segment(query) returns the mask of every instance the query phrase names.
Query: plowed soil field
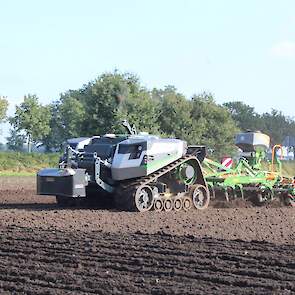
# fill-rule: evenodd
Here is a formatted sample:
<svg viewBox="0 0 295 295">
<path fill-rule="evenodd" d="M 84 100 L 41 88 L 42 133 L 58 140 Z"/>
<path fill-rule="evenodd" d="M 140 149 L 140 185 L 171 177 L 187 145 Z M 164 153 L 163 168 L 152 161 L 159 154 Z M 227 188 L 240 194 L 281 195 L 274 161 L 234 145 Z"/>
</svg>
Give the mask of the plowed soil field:
<svg viewBox="0 0 295 295">
<path fill-rule="evenodd" d="M 61 209 L 56 206 L 54 198 L 35 196 L 35 183 L 33 178 L 0 178 L 0 294 L 295 294 L 295 208 L 280 207 L 274 208 L 211 208 L 202 212 L 198 211 L 162 213 L 150 212 L 144 214 L 84 208 L 68 209 Z"/>
</svg>

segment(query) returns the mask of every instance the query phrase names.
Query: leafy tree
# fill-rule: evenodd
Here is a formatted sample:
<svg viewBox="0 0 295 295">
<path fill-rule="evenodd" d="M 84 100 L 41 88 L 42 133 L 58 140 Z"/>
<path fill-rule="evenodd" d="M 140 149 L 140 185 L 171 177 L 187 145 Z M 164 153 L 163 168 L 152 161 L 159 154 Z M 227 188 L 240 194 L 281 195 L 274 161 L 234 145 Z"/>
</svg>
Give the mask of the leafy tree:
<svg viewBox="0 0 295 295">
<path fill-rule="evenodd" d="M 162 133 L 172 137 L 182 138 L 189 141 L 193 141 L 190 137 L 192 126 L 192 121 L 190 115 L 192 107 L 191 102 L 186 99 L 182 94 L 178 93 L 174 86 L 165 86 L 164 90 L 160 90 L 154 89 L 152 93 L 153 98 L 159 102 L 159 116 L 158 120 Z"/>
<path fill-rule="evenodd" d="M 116 71 L 113 73 L 106 73 L 101 75 L 94 81 L 89 83 L 78 90 L 71 90 L 64 94 L 59 100 L 60 104 L 58 108 L 59 116 L 59 124 L 62 130 L 69 130 L 65 133 L 65 137 L 82 136 L 80 135 L 89 136 L 96 134 L 102 134 L 112 132 L 126 132 L 119 123 L 124 119 L 129 119 L 131 123 L 135 123 L 139 129 L 155 132 L 158 130 L 157 117 L 158 110 L 156 105 L 151 101 L 149 91 L 140 85 L 138 78 L 134 75 L 127 73 L 122 74 Z"/>
<path fill-rule="evenodd" d="M 59 112 L 62 129 L 62 131 L 64 138 L 78 137 L 81 136 L 81 126 L 85 118 L 86 113 L 83 104 L 75 98 L 74 98 L 70 96 L 63 96 L 61 99 L 61 103 L 59 106 L 58 110 Z"/>
<path fill-rule="evenodd" d="M 48 106 L 43 106 L 39 103 L 37 95 L 30 95 L 30 94 L 24 97 L 24 101 L 18 106 L 16 106 L 15 116 L 10 118 L 11 125 L 15 128 L 17 132 L 24 131 L 27 137 L 28 141 L 28 151 L 31 152 L 31 143 L 34 142 L 41 141 L 50 132 L 50 128 L 49 124 L 50 120 L 50 110 Z"/>
<path fill-rule="evenodd" d="M 62 131 L 62 126 L 59 109 L 60 103 L 59 101 L 56 102 L 54 102 L 49 105 L 49 109 L 51 114 L 49 123 L 50 131 L 43 139 L 42 142 L 48 152 L 52 150 L 60 150 L 63 142 L 66 140 Z"/>
<path fill-rule="evenodd" d="M 46 123 L 48 128 L 42 128 L 43 133 L 33 132 L 32 126 L 26 123 L 32 119 L 27 119 L 23 114 L 32 114 L 32 110 L 37 109 L 31 105 L 43 107 L 36 100 L 28 106 L 24 103 L 17 109 L 16 116 L 12 121 L 19 130 L 23 130 L 34 139 L 42 140 L 48 148 L 58 148 L 65 139 L 73 137 L 88 136 L 112 132 L 121 133 L 125 131 L 119 123 L 126 118 L 141 131 L 147 131 L 154 134 L 184 139 L 190 144 L 204 144 L 220 152 L 219 155 L 233 152 L 233 142 L 234 136 L 238 130 L 236 124 L 242 129 L 257 129 L 258 124 L 263 127 L 260 116 L 254 112 L 254 108 L 239 102 L 228 103 L 223 106 L 216 104 L 211 94 L 205 93 L 194 96 L 192 100 L 188 100 L 172 86 L 168 86 L 163 89 L 155 89 L 149 91 L 139 83 L 137 76 L 127 73 L 122 74 L 116 71 L 112 73 L 101 74 L 95 81 L 90 82 L 77 90 L 69 90 L 47 108 L 48 120 L 41 120 Z M 39 125 L 34 122 L 34 127 Z"/>
<path fill-rule="evenodd" d="M 252 107 L 240 101 L 234 101 L 232 102 L 228 102 L 223 104 L 229 111 L 230 112 L 232 117 L 236 122 L 238 127 L 243 131 L 250 130 L 254 131 L 263 129 L 263 122 L 261 119 L 260 115 L 254 111 L 254 107 Z"/>
<path fill-rule="evenodd" d="M 8 102 L 6 98 L 0 96 L 0 122 L 1 122 L 5 119 L 8 106 Z"/>
<path fill-rule="evenodd" d="M 152 101 L 150 92 L 140 85 L 137 77 L 129 73 L 122 74 L 115 72 L 101 75 L 96 80 L 85 85 L 81 89 L 75 90 L 70 90 L 61 96 L 59 100 L 50 105 L 51 114 L 50 127 L 51 131 L 44 137 L 43 141 L 47 149 L 58 148 L 62 142 L 71 137 L 90 136 L 97 134 L 102 134 L 112 132 L 125 133 L 125 129 L 120 124 L 123 119 L 128 119 L 131 123 L 136 125 L 139 130 L 144 130 L 149 132 L 158 133 L 159 127 L 157 122 L 159 111 L 157 107 L 157 103 Z"/>
<path fill-rule="evenodd" d="M 281 143 L 286 135 L 295 136 L 295 121 L 283 115 L 283 113 L 277 110 L 272 109 L 271 112 L 266 112 L 261 115 L 255 112 L 253 107 L 250 106 L 239 101 L 225 103 L 224 105 L 230 112 L 233 118 L 236 122 L 239 128 L 243 131 L 250 130 L 254 131 L 259 130 L 269 135 L 273 144 L 277 143 Z"/>
<path fill-rule="evenodd" d="M 116 72 L 113 74 L 108 73 L 100 76 L 94 81 L 85 86 L 79 93 L 78 99 L 84 106 L 86 115 L 83 127 L 84 131 L 89 135 L 108 133 L 113 131 L 117 125 L 117 113 L 120 106 L 125 99 L 129 96 L 130 92 L 136 88 L 136 85 L 130 86 L 133 82 L 134 78 L 128 74 L 120 74 Z"/>
<path fill-rule="evenodd" d="M 125 133 L 120 122 L 126 118 L 130 123 L 135 125 L 138 130 L 148 132 L 152 134 L 159 134 L 160 127 L 158 122 L 159 116 L 159 108 L 157 101 L 152 100 L 150 94 L 147 90 L 143 89 L 138 89 L 134 92 L 130 92 L 129 97 L 124 100 L 121 106 L 118 110 L 115 116 L 117 124 L 115 128 L 116 130 L 121 131 Z"/>
<path fill-rule="evenodd" d="M 25 135 L 20 133 L 17 129 L 13 128 L 14 129 L 10 129 L 10 136 L 6 138 L 7 140 L 7 147 L 9 150 L 18 151 L 23 151 L 23 147 L 26 140 L 26 136 Z"/>
<path fill-rule="evenodd" d="M 198 143 L 214 149 L 216 157 L 219 157 L 232 154 L 235 150 L 234 143 L 234 139 L 235 135 L 238 131 L 237 127 L 229 112 L 226 108 L 215 103 L 213 96 L 209 93 L 203 93 L 203 94 L 192 97 L 192 109 L 191 116 L 193 123 L 192 136 L 196 141 Z"/>
<path fill-rule="evenodd" d="M 70 92 L 61 96 L 60 101 L 53 102 L 50 106 L 51 117 L 50 122 L 50 130 L 49 134 L 44 137 L 43 142 L 49 152 L 52 149 L 60 149 L 64 141 L 70 138 L 81 137 L 83 133 L 82 128 L 85 118 L 85 109 L 81 102 L 75 98 L 71 97 Z"/>
<path fill-rule="evenodd" d="M 264 133 L 268 134 L 271 138 L 271 142 L 274 144 L 281 143 L 287 135 L 291 135 L 292 129 L 294 128 L 294 121 L 292 125 L 292 121 L 288 118 L 284 116 L 282 112 L 274 109 L 272 109 L 270 113 L 266 112 L 267 113 L 263 113 L 261 117 L 264 125 L 263 129 L 262 129 Z M 293 125 L 293 128 L 289 127 Z"/>
</svg>

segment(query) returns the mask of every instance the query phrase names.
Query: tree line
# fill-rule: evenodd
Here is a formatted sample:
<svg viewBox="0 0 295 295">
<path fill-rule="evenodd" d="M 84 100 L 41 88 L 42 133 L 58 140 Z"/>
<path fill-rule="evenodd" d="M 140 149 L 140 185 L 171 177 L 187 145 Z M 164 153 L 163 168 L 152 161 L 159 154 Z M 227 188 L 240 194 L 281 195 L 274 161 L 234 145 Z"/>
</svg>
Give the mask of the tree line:
<svg viewBox="0 0 295 295">
<path fill-rule="evenodd" d="M 45 146 L 47 151 L 60 149 L 63 142 L 69 138 L 85 136 L 90 136 L 108 133 L 125 133 L 120 121 L 126 119 L 136 126 L 138 130 L 169 137 L 174 137 L 184 139 L 190 144 L 204 145 L 216 151 L 216 156 L 228 154 L 232 154 L 234 150 L 234 137 L 237 132 L 249 130 L 259 130 L 271 136 L 273 143 L 281 143 L 286 135 L 295 136 L 295 121 L 274 108 L 269 112 L 258 114 L 254 108 L 240 101 L 227 102 L 221 105 L 216 102 L 212 94 L 204 92 L 188 99 L 173 86 L 167 86 L 162 89 L 148 89 L 143 86 L 136 75 L 128 73 L 120 73 L 116 71 L 112 73 L 105 73 L 76 90 L 69 90 L 61 95 L 57 100 L 47 105 L 42 105 L 36 95 L 26 94 L 22 103 L 17 105 L 14 116 L 7 118 L 11 126 L 10 135 L 7 139 L 7 147 L 12 150 L 22 149 L 24 141 L 31 143 L 41 143 Z M 4 120 L 8 104 L 6 99 L 2 97 L 0 101 L 0 121 Z"/>
</svg>

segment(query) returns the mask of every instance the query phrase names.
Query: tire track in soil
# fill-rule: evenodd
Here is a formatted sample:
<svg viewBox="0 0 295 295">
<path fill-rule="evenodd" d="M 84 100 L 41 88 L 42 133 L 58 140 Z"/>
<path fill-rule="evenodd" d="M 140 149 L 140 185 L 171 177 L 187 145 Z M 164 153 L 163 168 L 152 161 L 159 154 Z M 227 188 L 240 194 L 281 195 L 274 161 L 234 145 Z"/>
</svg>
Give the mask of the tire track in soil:
<svg viewBox="0 0 295 295">
<path fill-rule="evenodd" d="M 260 242 L 231 241 L 212 239 L 201 239 L 191 236 L 174 236 L 161 233 L 151 235 L 143 234 L 122 234 L 98 232 L 88 232 L 79 231 L 73 232 L 53 230 L 32 229 L 16 227 L 0 228 L 0 293 L 49 294 L 228 294 L 290 294 L 295 293 L 295 268 L 294 255 L 295 247 L 291 245 L 277 245 Z"/>
</svg>

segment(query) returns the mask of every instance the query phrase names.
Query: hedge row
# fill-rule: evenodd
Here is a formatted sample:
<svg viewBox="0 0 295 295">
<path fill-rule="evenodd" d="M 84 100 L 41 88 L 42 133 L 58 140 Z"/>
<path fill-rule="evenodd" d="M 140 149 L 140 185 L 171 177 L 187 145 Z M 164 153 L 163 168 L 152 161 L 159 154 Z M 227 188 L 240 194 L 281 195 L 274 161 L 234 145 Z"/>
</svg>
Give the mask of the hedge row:
<svg viewBox="0 0 295 295">
<path fill-rule="evenodd" d="M 38 153 L 33 153 L 9 152 L 0 152 L 0 174 L 5 175 L 12 175 L 14 174 L 19 175 L 34 174 L 40 169 L 47 167 L 57 167 L 60 155 L 55 153 L 42 154 Z"/>
</svg>

